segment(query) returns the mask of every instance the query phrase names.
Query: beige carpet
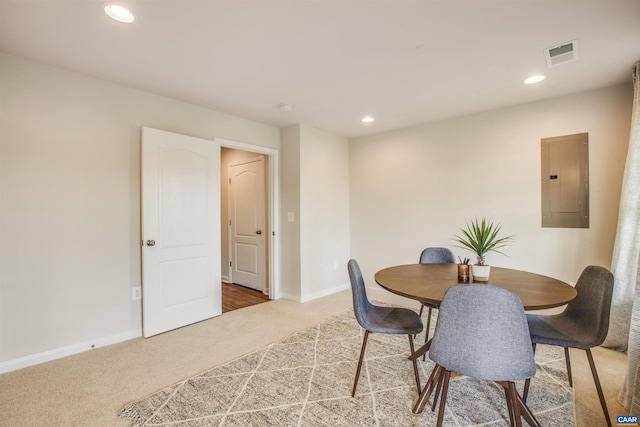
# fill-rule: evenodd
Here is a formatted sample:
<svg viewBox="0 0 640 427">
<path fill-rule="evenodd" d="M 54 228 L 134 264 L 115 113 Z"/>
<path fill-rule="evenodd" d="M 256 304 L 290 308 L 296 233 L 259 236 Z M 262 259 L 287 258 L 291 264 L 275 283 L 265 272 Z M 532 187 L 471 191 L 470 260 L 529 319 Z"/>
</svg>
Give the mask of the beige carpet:
<svg viewBox="0 0 640 427">
<path fill-rule="evenodd" d="M 5 374 L 0 375 L 0 412 L 3 426 L 128 426 L 132 423 L 117 416 L 123 405 L 205 371 L 256 351 L 351 308 L 350 290 L 339 293 L 302 304 L 284 300 L 274 301 L 231 312 L 218 317 L 148 339 L 140 338 Z M 603 426 L 604 421 L 584 352 L 572 352 L 577 427 Z M 626 371 L 626 355 L 608 349 L 596 348 L 594 353 L 611 416 L 626 413 L 616 399 Z M 374 298 L 390 297 L 389 302 L 398 302 L 393 295 L 380 291 Z M 412 302 L 403 299 L 400 303 L 406 305 Z"/>
<path fill-rule="evenodd" d="M 410 409 L 417 397 L 411 362 L 407 359 L 409 348 L 407 336 L 371 334 L 356 397 L 350 396 L 362 338 L 362 330 L 356 322 L 352 311 L 348 311 L 265 348 L 161 390 L 124 408 L 120 417 L 131 420 L 137 426 L 319 426 L 414 426 L 435 425 L 437 413 L 427 410 L 417 416 Z M 539 346 L 537 354 L 538 372 L 532 382 L 529 406 L 542 425 L 574 426 L 573 392 L 568 386 L 564 368 L 564 354 L 560 348 Z M 509 421 L 502 387 L 488 381 L 479 381 L 466 377 L 457 377 L 451 382 L 445 419 L 445 425 L 508 425 Z M 423 384 L 435 365 L 428 359 L 419 366 Z"/>
</svg>

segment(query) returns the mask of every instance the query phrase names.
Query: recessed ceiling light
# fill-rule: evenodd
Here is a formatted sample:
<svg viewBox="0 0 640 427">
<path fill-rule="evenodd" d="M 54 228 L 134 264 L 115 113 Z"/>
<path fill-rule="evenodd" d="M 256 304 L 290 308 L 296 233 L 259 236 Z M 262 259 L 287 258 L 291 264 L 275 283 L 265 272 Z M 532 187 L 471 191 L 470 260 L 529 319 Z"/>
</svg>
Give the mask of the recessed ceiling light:
<svg viewBox="0 0 640 427">
<path fill-rule="evenodd" d="M 135 18 L 132 12 L 125 8 L 119 5 L 113 4 L 108 4 L 104 6 L 105 13 L 110 17 L 115 20 L 124 23 L 130 23 L 134 22 Z"/>
<path fill-rule="evenodd" d="M 367 116 L 365 117 L 364 117 L 360 120 L 364 123 L 370 123 L 374 121 L 375 119 L 373 117 Z"/>
<path fill-rule="evenodd" d="M 545 80 L 546 77 L 542 75 L 535 75 L 525 79 L 524 83 L 527 84 L 532 84 L 540 82 L 544 80 Z"/>
</svg>

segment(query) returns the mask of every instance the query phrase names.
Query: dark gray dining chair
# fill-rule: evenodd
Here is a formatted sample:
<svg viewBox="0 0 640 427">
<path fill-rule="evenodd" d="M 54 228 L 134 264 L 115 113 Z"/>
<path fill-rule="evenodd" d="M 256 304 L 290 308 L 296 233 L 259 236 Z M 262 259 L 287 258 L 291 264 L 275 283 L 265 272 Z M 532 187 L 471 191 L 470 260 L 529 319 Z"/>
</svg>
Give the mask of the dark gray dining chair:
<svg viewBox="0 0 640 427">
<path fill-rule="evenodd" d="M 457 263 L 453 253 L 450 249 L 441 247 L 429 247 L 422 250 L 419 260 L 419 264 L 438 264 L 440 263 L 453 264 Z M 438 308 L 437 304 L 422 303 L 419 314 L 421 317 L 426 306 L 428 309 L 427 323 L 426 324 L 425 343 L 428 341 L 429 337 L 430 326 L 432 310 Z"/>
<path fill-rule="evenodd" d="M 554 315 L 546 315 L 526 314 L 534 350 L 536 344 L 543 344 L 559 346 L 564 348 L 569 384 L 572 388 L 572 380 L 569 348 L 585 350 L 607 425 L 611 427 L 611 422 L 592 354 L 591 348 L 601 345 L 607 336 L 614 281 L 613 275 L 608 269 L 598 266 L 589 266 L 584 269 L 576 283 L 577 297 L 568 304 L 562 313 Z M 527 399 L 530 382 L 526 380 L 522 398 Z"/>
<path fill-rule="evenodd" d="M 414 348 L 413 335 L 421 332 L 423 328 L 423 322 L 416 312 L 406 308 L 377 306 L 370 303 L 367 297 L 364 280 L 357 261 L 352 259 L 348 263 L 348 270 L 352 289 L 354 314 L 359 324 L 365 331 L 351 397 L 354 397 L 359 379 L 369 333 L 394 334 L 408 334 L 411 356 L 414 356 Z M 413 369 L 418 392 L 419 394 L 421 389 L 416 359 L 412 357 Z"/>
<path fill-rule="evenodd" d="M 437 426 L 442 426 L 450 377 L 452 372 L 483 380 L 495 381 L 504 387 L 510 421 L 510 425 L 521 426 L 521 415 L 525 417 L 530 424 L 537 425 L 537 421 L 517 392 L 514 381 L 527 379 L 535 375 L 536 369 L 525 313 L 520 299 L 510 290 L 490 285 L 453 285 L 446 293 L 440 306 L 435 332 L 431 344 L 429 356 L 436 364 L 423 393 L 413 410 L 420 413 L 431 393 L 436 390 L 432 408 L 433 411 L 441 393 Z"/>
</svg>

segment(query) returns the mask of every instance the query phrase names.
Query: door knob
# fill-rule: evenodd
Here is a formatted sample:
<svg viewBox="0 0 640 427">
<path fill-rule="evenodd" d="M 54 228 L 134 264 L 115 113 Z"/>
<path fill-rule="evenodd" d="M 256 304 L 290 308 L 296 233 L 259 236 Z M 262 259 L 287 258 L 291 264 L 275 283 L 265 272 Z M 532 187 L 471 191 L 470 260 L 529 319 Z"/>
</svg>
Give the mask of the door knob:
<svg viewBox="0 0 640 427">
<path fill-rule="evenodd" d="M 262 231 L 261 230 L 257 230 L 256 233 L 257 235 L 261 235 L 262 233 Z"/>
<path fill-rule="evenodd" d="M 147 240 L 147 243 L 146 241 L 147 246 L 155 246 L 156 242 L 153 240 Z"/>
</svg>

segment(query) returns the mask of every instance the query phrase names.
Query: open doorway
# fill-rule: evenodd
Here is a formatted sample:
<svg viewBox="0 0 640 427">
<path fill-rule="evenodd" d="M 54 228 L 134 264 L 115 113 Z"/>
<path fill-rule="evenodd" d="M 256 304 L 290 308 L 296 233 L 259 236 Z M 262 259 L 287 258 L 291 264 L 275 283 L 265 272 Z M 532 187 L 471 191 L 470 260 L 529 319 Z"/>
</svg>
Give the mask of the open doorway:
<svg viewBox="0 0 640 427">
<path fill-rule="evenodd" d="M 265 302 L 272 298 L 270 274 L 269 275 L 271 238 L 273 233 L 270 224 L 270 204 L 268 187 L 271 156 L 232 147 L 221 147 L 221 250 L 222 298 L 223 313 L 229 311 Z"/>
<path fill-rule="evenodd" d="M 269 297 L 262 292 L 239 285 L 236 284 L 223 282 L 222 285 L 222 312 L 223 314 L 227 312 L 255 305 L 269 301 Z"/>
</svg>

